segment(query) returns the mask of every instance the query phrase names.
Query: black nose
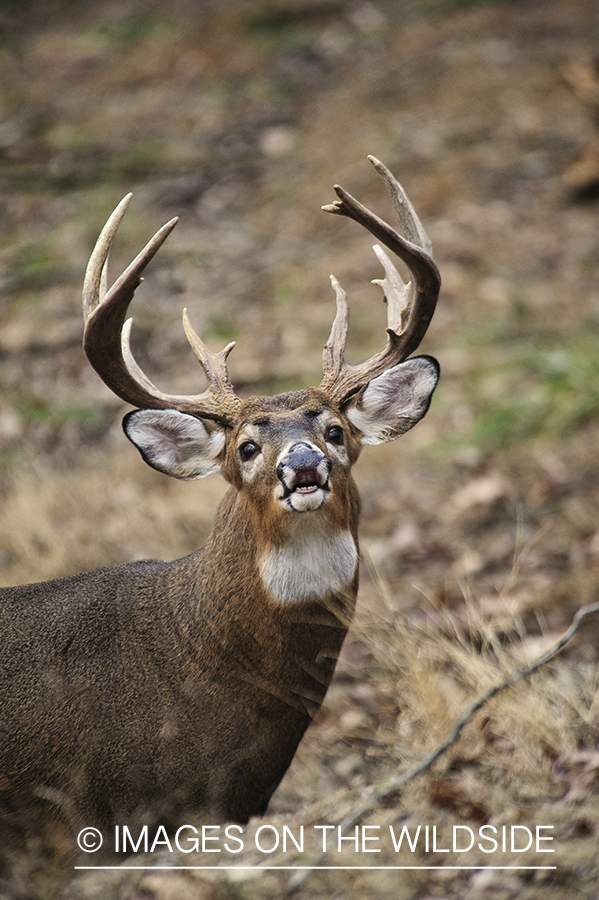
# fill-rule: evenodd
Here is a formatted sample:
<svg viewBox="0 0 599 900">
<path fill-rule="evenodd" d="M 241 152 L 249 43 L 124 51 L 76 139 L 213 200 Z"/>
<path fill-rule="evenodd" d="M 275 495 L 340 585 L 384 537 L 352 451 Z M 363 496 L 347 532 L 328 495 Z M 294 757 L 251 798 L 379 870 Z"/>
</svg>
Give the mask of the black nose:
<svg viewBox="0 0 599 900">
<path fill-rule="evenodd" d="M 276 470 L 278 478 L 289 488 L 299 485 L 316 484 L 323 486 L 326 482 L 331 469 L 331 463 L 324 454 L 305 443 L 300 442 L 293 445 L 279 463 Z"/>
</svg>

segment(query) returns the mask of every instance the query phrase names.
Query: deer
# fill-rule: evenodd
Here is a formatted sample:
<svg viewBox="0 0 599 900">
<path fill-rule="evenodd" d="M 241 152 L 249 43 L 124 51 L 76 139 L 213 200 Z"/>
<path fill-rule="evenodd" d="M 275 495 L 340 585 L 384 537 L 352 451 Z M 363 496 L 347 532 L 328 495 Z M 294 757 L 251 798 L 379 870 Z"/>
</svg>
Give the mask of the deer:
<svg viewBox="0 0 599 900">
<path fill-rule="evenodd" d="M 131 195 L 120 203 L 101 232 L 86 270 L 83 289 L 84 349 L 90 364 L 113 393 L 135 408 L 123 417 L 124 432 L 150 466 L 177 479 L 194 480 L 219 472 L 228 484 L 205 547 L 172 562 L 138 561 L 0 591 L 2 716 L 0 723 L 0 817 L 11 828 L 36 827 L 39 817 L 47 814 L 103 828 L 138 821 L 178 821 L 191 811 L 213 822 L 243 823 L 264 813 L 326 693 L 355 608 L 358 585 L 360 496 L 351 471 L 363 447 L 393 441 L 413 427 L 426 414 L 439 377 L 439 365 L 430 355 L 413 356 L 431 321 L 440 289 L 440 277 L 425 230 L 400 184 L 379 160 L 368 157 L 386 187 L 399 220 L 397 231 L 336 184 L 337 199 L 322 210 L 354 220 L 379 242 L 373 247 L 385 275 L 376 281 L 387 305 L 387 344 L 367 361 L 352 366 L 345 361 L 349 306 L 346 294 L 332 275 L 337 310 L 323 353 L 323 377 L 318 387 L 242 399 L 233 390 L 226 364 L 233 342 L 217 353 L 208 349 L 182 312 L 185 335 L 208 381 L 203 394 L 183 396 L 162 393 L 138 366 L 131 351 L 129 307 L 142 273 L 175 226 L 176 217 L 161 228 L 109 289 L 107 258 Z M 411 277 L 405 283 L 382 245 L 406 265 Z"/>
</svg>

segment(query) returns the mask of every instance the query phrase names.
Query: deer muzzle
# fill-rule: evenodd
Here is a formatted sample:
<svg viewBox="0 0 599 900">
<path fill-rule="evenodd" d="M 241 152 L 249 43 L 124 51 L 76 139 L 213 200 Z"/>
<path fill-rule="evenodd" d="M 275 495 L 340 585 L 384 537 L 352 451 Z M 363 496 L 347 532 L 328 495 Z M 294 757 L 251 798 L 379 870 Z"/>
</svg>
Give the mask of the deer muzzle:
<svg viewBox="0 0 599 900">
<path fill-rule="evenodd" d="M 281 459 L 278 464 L 276 470 L 277 476 L 283 489 L 281 499 L 287 507 L 297 511 L 306 511 L 319 508 L 325 501 L 330 490 L 329 479 L 331 468 L 331 462 L 320 450 L 304 442 L 300 442 L 293 445 Z"/>
</svg>

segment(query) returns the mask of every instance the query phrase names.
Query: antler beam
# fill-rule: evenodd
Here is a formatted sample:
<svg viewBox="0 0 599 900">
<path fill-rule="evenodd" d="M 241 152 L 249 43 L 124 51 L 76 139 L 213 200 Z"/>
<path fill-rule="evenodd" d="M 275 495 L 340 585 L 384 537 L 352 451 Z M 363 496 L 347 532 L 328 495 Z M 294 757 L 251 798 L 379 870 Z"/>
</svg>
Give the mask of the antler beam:
<svg viewBox="0 0 599 900">
<path fill-rule="evenodd" d="M 331 280 L 336 294 L 337 312 L 330 335 L 323 352 L 323 379 L 319 387 L 340 404 L 360 390 L 373 378 L 407 358 L 420 345 L 434 312 L 441 284 L 440 274 L 432 258 L 432 247 L 421 223 L 403 189 L 386 167 L 374 157 L 368 156 L 370 161 L 384 181 L 399 219 L 402 235 L 365 207 L 339 185 L 334 188 L 339 199 L 333 203 L 322 207 L 324 211 L 349 217 L 364 227 L 407 265 L 413 279 L 405 284 L 387 254 L 377 245 L 374 250 L 385 271 L 385 278 L 373 281 L 382 288 L 387 306 L 387 345 L 367 361 L 356 366 L 349 366 L 344 359 L 347 335 L 348 305 L 346 294 L 332 276 Z"/>
<path fill-rule="evenodd" d="M 162 227 L 108 291 L 107 288 L 107 265 L 110 248 L 131 198 L 129 193 L 115 209 L 101 233 L 89 261 L 83 286 L 84 349 L 92 366 L 111 390 L 125 401 L 139 408 L 172 409 L 209 418 L 226 425 L 232 423 L 240 402 L 229 381 L 226 360 L 235 343 L 230 344 L 219 353 L 210 352 L 190 325 L 186 310 L 183 311 L 183 324 L 187 338 L 208 379 L 208 388 L 203 394 L 186 396 L 165 394 L 156 387 L 138 366 L 131 352 L 129 340 L 132 320 L 126 320 L 127 312 L 136 289 L 143 279 L 140 275 L 178 222 L 176 217 Z"/>
</svg>

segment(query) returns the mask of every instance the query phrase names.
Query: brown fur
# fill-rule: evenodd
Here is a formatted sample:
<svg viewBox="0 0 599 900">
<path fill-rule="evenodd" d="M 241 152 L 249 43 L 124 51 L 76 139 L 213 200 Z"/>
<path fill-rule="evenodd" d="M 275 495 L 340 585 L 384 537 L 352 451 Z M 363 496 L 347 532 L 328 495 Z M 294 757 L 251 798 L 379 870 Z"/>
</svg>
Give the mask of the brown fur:
<svg viewBox="0 0 599 900">
<path fill-rule="evenodd" d="M 84 282 L 84 347 L 91 363 L 112 391 L 139 409 L 125 417 L 125 431 L 150 465 L 172 476 L 191 480 L 219 471 L 232 486 L 219 507 L 206 548 L 172 563 L 147 561 L 0 592 L 2 723 L 0 754 L 0 825 L 36 833 L 41 804 L 62 810 L 72 825 L 106 826 L 159 819 L 174 824 L 189 810 L 217 821 L 246 822 L 250 816 L 263 813 L 327 689 L 352 615 L 357 594 L 359 493 L 350 473 L 363 443 L 383 443 L 404 433 L 425 414 L 440 373 L 437 363 L 426 356 L 405 360 L 422 338 L 435 308 L 440 282 L 425 233 L 398 183 L 382 164 L 370 158 L 390 192 L 407 238 L 390 228 L 337 186 L 338 200 L 327 210 L 354 218 L 408 264 L 413 280 L 406 286 L 379 247 L 389 324 L 386 348 L 358 367 L 344 363 L 348 299 L 334 280 L 338 310 L 324 355 L 321 387 L 240 401 L 229 382 L 226 360 L 232 344 L 216 355 L 207 349 L 184 315 L 185 333 L 209 380 L 206 392 L 195 397 L 170 396 L 157 391 L 129 356 L 126 314 L 142 272 L 177 221 L 162 227 L 109 291 L 104 274 L 110 246 L 130 198 L 125 198 L 109 219 L 92 254 Z"/>
<path fill-rule="evenodd" d="M 140 562 L 0 592 L 1 604 L 3 701 L 0 798 L 5 824 L 39 807 L 39 793 L 61 798 L 59 804 L 68 814 L 98 827 L 159 816 L 175 822 L 188 809 L 204 812 L 213 820 L 247 821 L 250 815 L 262 813 L 291 760 L 298 743 L 325 694 L 351 617 L 358 585 L 357 571 L 347 592 L 292 605 L 274 603 L 262 585 L 255 562 L 265 544 L 285 541 L 285 514 L 273 509 L 274 461 L 283 442 L 298 433 L 327 448 L 320 437 L 309 432 L 310 417 L 304 415 L 330 406 L 318 391 L 304 391 L 271 398 L 254 398 L 241 406 L 238 425 L 226 437 L 224 474 L 233 485 L 222 501 L 206 548 L 173 563 Z M 249 488 L 241 482 L 235 455 L 236 437 L 244 422 L 258 417 L 270 419 L 265 455 L 270 476 Z M 360 498 L 348 467 L 333 464 L 331 501 L 310 516 L 323 516 L 332 530 L 348 528 L 356 540 Z M 330 409 L 347 430 L 351 462 L 359 453 L 358 436 L 345 417 Z"/>
</svg>

